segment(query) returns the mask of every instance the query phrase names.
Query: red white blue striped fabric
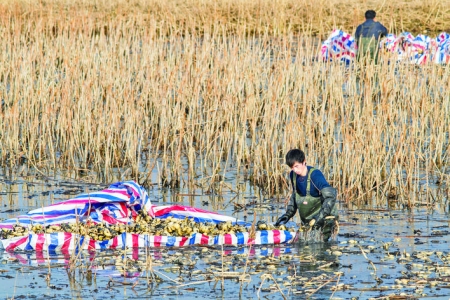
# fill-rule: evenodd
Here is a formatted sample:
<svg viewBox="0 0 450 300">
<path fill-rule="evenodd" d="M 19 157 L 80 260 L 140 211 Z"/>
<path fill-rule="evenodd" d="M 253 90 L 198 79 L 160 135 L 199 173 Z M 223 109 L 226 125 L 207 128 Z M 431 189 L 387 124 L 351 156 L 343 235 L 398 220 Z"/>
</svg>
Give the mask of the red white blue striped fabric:
<svg viewBox="0 0 450 300">
<path fill-rule="evenodd" d="M 432 62 L 439 64 L 446 64 L 450 63 L 450 35 L 444 32 L 440 34 L 434 39 L 422 34 L 415 36 L 408 32 L 404 32 L 398 36 L 390 34 L 385 38 L 380 41 L 380 48 L 384 49 L 394 54 L 393 58 L 397 61 L 405 61 L 414 64 L 423 65 Z M 328 39 L 323 42 L 321 52 L 322 59 L 325 61 L 339 61 L 348 64 L 353 60 L 357 51 L 357 46 L 352 36 L 340 30 L 334 30 L 331 34 Z"/>
<path fill-rule="evenodd" d="M 391 52 L 398 54 L 398 60 L 404 60 L 413 64 L 423 65 L 430 61 L 430 59 L 433 54 L 433 48 L 434 40 L 429 37 L 425 35 L 419 35 L 415 37 L 409 32 L 404 32 L 398 37 L 392 34 L 387 38 L 383 41 L 387 49 L 395 48 L 389 44 L 392 39 L 394 40 L 394 44 L 397 44 L 397 49 Z"/>
<path fill-rule="evenodd" d="M 323 61 L 338 61 L 343 63 L 348 64 L 353 60 L 356 54 L 356 44 L 354 38 L 349 34 L 341 30 L 335 29 L 331 34 L 328 39 L 323 42 L 321 49 L 321 53 Z"/>
<path fill-rule="evenodd" d="M 156 247 L 180 247 L 192 245 L 257 245 L 280 244 L 293 240 L 294 235 L 291 231 L 273 230 L 266 230 L 264 231 L 256 231 L 254 238 L 250 238 L 249 233 L 226 234 L 217 236 L 209 236 L 197 233 L 187 237 L 161 236 L 155 236 L 143 234 L 124 233 L 109 240 L 105 241 L 97 241 L 90 238 L 70 233 L 63 232 L 46 234 L 31 234 L 27 236 L 2 240 L 3 247 L 7 251 L 28 251 L 32 250 L 37 251 L 61 252 L 85 250 L 121 249 L 126 247 L 131 248 Z"/>
<path fill-rule="evenodd" d="M 175 205 L 170 205 L 168 206 L 152 206 L 151 210 L 154 216 L 158 218 L 165 219 L 170 216 L 174 218 L 183 219 L 187 218 L 192 219 L 196 222 L 207 222 L 218 223 L 228 221 L 232 221 L 233 225 L 235 223 L 245 225 L 246 223 L 235 218 L 228 216 L 192 207 L 187 206 Z"/>
<path fill-rule="evenodd" d="M 41 208 L 30 211 L 28 214 L 9 219 L 0 223 L 0 228 L 12 228 L 16 223 L 25 226 L 33 224 L 51 225 L 65 223 L 74 223 L 78 221 L 84 221 L 89 220 L 95 223 L 105 222 L 109 224 L 128 223 L 134 212 L 142 207 L 152 214 L 150 199 L 147 194 L 146 190 L 133 181 L 115 183 L 111 185 L 106 189 L 96 192 L 79 195 L 72 199 Z"/>
<path fill-rule="evenodd" d="M 0 223 L 0 228 L 11 228 L 16 224 L 29 227 L 33 224 L 50 225 L 90 220 L 95 223 L 102 222 L 109 224 L 124 223 L 132 223 L 133 213 L 142 207 L 153 217 L 164 219 L 170 217 L 182 219 L 189 218 L 197 222 L 210 222 L 217 223 L 227 221 L 245 225 L 245 222 L 240 221 L 233 217 L 227 216 L 197 208 L 179 205 L 163 206 L 151 206 L 146 190 L 133 181 L 114 183 L 108 188 L 101 191 L 78 196 L 72 199 L 39 209 L 34 210 L 24 215 Z M 4 249 L 8 251 L 23 250 L 48 251 L 64 251 L 84 249 L 90 250 L 122 248 L 127 247 L 162 247 L 196 245 L 251 245 L 278 244 L 288 242 L 295 237 L 288 231 L 270 230 L 256 232 L 255 238 L 250 238 L 248 233 L 227 234 L 218 236 L 209 236 L 197 233 L 187 237 L 161 236 L 153 236 L 145 234 L 137 234 L 125 233 L 106 241 L 96 241 L 87 237 L 69 233 L 30 234 L 26 236 L 1 240 Z"/>
<path fill-rule="evenodd" d="M 436 44 L 435 48 L 436 50 L 433 56 L 433 62 L 440 64 L 449 64 L 450 62 L 450 34 L 443 32 L 436 37 Z"/>
</svg>

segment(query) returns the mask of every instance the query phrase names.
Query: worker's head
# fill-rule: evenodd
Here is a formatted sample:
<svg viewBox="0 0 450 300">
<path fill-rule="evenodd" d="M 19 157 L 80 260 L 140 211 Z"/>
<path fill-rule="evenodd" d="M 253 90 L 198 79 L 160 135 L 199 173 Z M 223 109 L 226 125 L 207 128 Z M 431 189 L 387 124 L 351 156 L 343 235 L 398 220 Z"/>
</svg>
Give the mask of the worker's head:
<svg viewBox="0 0 450 300">
<path fill-rule="evenodd" d="M 306 176 L 308 172 L 307 169 L 306 163 L 305 154 L 302 150 L 296 149 L 291 149 L 286 155 L 286 163 L 297 175 Z"/>
<path fill-rule="evenodd" d="M 369 19 L 371 20 L 375 19 L 376 15 L 376 12 L 373 10 L 367 10 L 365 13 L 365 17 L 368 21 Z"/>
</svg>

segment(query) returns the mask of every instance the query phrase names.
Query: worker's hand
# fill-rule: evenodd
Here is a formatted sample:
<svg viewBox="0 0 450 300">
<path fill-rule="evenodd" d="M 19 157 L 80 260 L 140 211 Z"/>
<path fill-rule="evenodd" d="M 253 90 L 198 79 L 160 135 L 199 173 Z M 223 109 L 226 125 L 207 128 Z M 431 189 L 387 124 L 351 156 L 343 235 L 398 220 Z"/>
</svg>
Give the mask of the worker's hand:
<svg viewBox="0 0 450 300">
<path fill-rule="evenodd" d="M 318 214 L 314 216 L 309 223 L 310 228 L 311 227 L 318 228 L 324 226 L 325 222 L 324 218 L 321 217 L 321 214 Z"/>
<path fill-rule="evenodd" d="M 289 220 L 289 217 L 285 214 L 283 215 L 279 218 L 275 224 L 275 226 L 278 226 L 286 224 Z"/>
</svg>

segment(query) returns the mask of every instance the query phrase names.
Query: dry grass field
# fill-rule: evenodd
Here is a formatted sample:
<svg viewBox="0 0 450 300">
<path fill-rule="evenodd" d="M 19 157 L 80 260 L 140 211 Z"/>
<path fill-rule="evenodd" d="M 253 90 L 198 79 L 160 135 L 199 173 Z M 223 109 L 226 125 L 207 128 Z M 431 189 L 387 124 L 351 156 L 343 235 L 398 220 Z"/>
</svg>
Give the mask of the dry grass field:
<svg viewBox="0 0 450 300">
<path fill-rule="evenodd" d="M 172 186 L 182 184 L 220 190 L 226 173 L 233 170 L 273 194 L 286 191 L 284 156 L 289 148 L 298 147 L 306 150 L 310 164 L 320 167 L 340 193 L 340 198 L 349 203 L 362 203 L 373 199 L 378 206 L 390 199 L 409 206 L 416 204 L 432 205 L 438 197 L 448 197 L 449 136 L 450 94 L 448 87 L 450 73 L 449 66 L 422 66 L 384 64 L 350 68 L 337 64 L 325 64 L 316 60 L 321 40 L 336 26 L 351 33 L 362 20 L 364 11 L 373 7 L 379 13 L 379 19 L 393 32 L 409 31 L 414 33 L 450 31 L 450 1 L 290 1 L 247 0 L 199 1 L 125 1 L 58 0 L 54 1 L 3 1 L 0 6 L 0 164 L 14 170 L 23 163 L 43 174 L 51 175 L 56 170 L 97 174 L 102 181 L 112 181 L 114 168 L 143 184 L 149 184 L 149 173 L 157 167 L 161 175 L 161 183 Z M 438 195 L 430 186 L 444 184 Z"/>
<path fill-rule="evenodd" d="M 187 32 L 206 33 L 223 31 L 240 35 L 253 33 L 276 35 L 303 34 L 324 36 L 335 27 L 352 33 L 363 19 L 364 13 L 367 9 L 377 10 L 378 18 L 393 33 L 408 31 L 414 34 L 426 32 L 430 34 L 445 31 L 450 32 L 450 0 L 431 0 L 427 1 L 411 0 L 394 1 L 356 0 L 303 0 L 299 1 L 289 0 L 260 0 L 256 1 L 244 0 L 222 0 L 218 1 L 196 0 L 127 0 L 101 0 L 40 0 L 4 0 L 0 5 L 0 11 L 3 26 L 13 23 L 39 24 L 48 30 L 71 30 L 75 32 L 92 27 L 99 31 L 114 31 L 119 25 L 134 26 L 143 31 L 160 31 L 166 34 L 183 34 Z"/>
</svg>

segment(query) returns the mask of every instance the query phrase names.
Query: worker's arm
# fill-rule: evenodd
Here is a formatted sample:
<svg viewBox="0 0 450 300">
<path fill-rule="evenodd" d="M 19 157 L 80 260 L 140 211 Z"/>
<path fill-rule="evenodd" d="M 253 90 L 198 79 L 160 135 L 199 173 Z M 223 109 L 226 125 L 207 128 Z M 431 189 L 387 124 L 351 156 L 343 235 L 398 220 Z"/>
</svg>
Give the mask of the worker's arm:
<svg viewBox="0 0 450 300">
<path fill-rule="evenodd" d="M 295 196 L 295 191 L 291 196 L 290 201 L 287 207 L 286 212 L 286 213 L 281 216 L 277 221 L 275 224 L 275 226 L 283 225 L 287 223 L 295 214 L 297 210 L 297 206 Z"/>
<path fill-rule="evenodd" d="M 361 35 L 361 27 L 363 26 L 359 25 L 356 30 L 355 35 L 355 40 L 357 44 Z"/>
<path fill-rule="evenodd" d="M 326 187 L 321 190 L 323 201 L 321 209 L 318 214 L 312 218 L 316 220 L 315 225 L 321 227 L 319 226 L 323 226 L 326 217 L 330 215 L 333 208 L 336 202 L 337 190 L 332 187 Z"/>
<path fill-rule="evenodd" d="M 388 31 L 387 28 L 380 23 L 381 29 L 381 31 L 380 38 L 384 37 L 388 35 Z"/>
<path fill-rule="evenodd" d="M 318 214 L 313 217 L 316 221 L 316 226 L 321 226 L 324 224 L 325 218 L 330 215 L 333 208 L 335 204 L 337 192 L 335 188 L 331 187 L 320 170 L 315 170 L 311 175 L 311 180 L 313 185 L 320 193 L 323 201 L 321 209 Z"/>
</svg>

